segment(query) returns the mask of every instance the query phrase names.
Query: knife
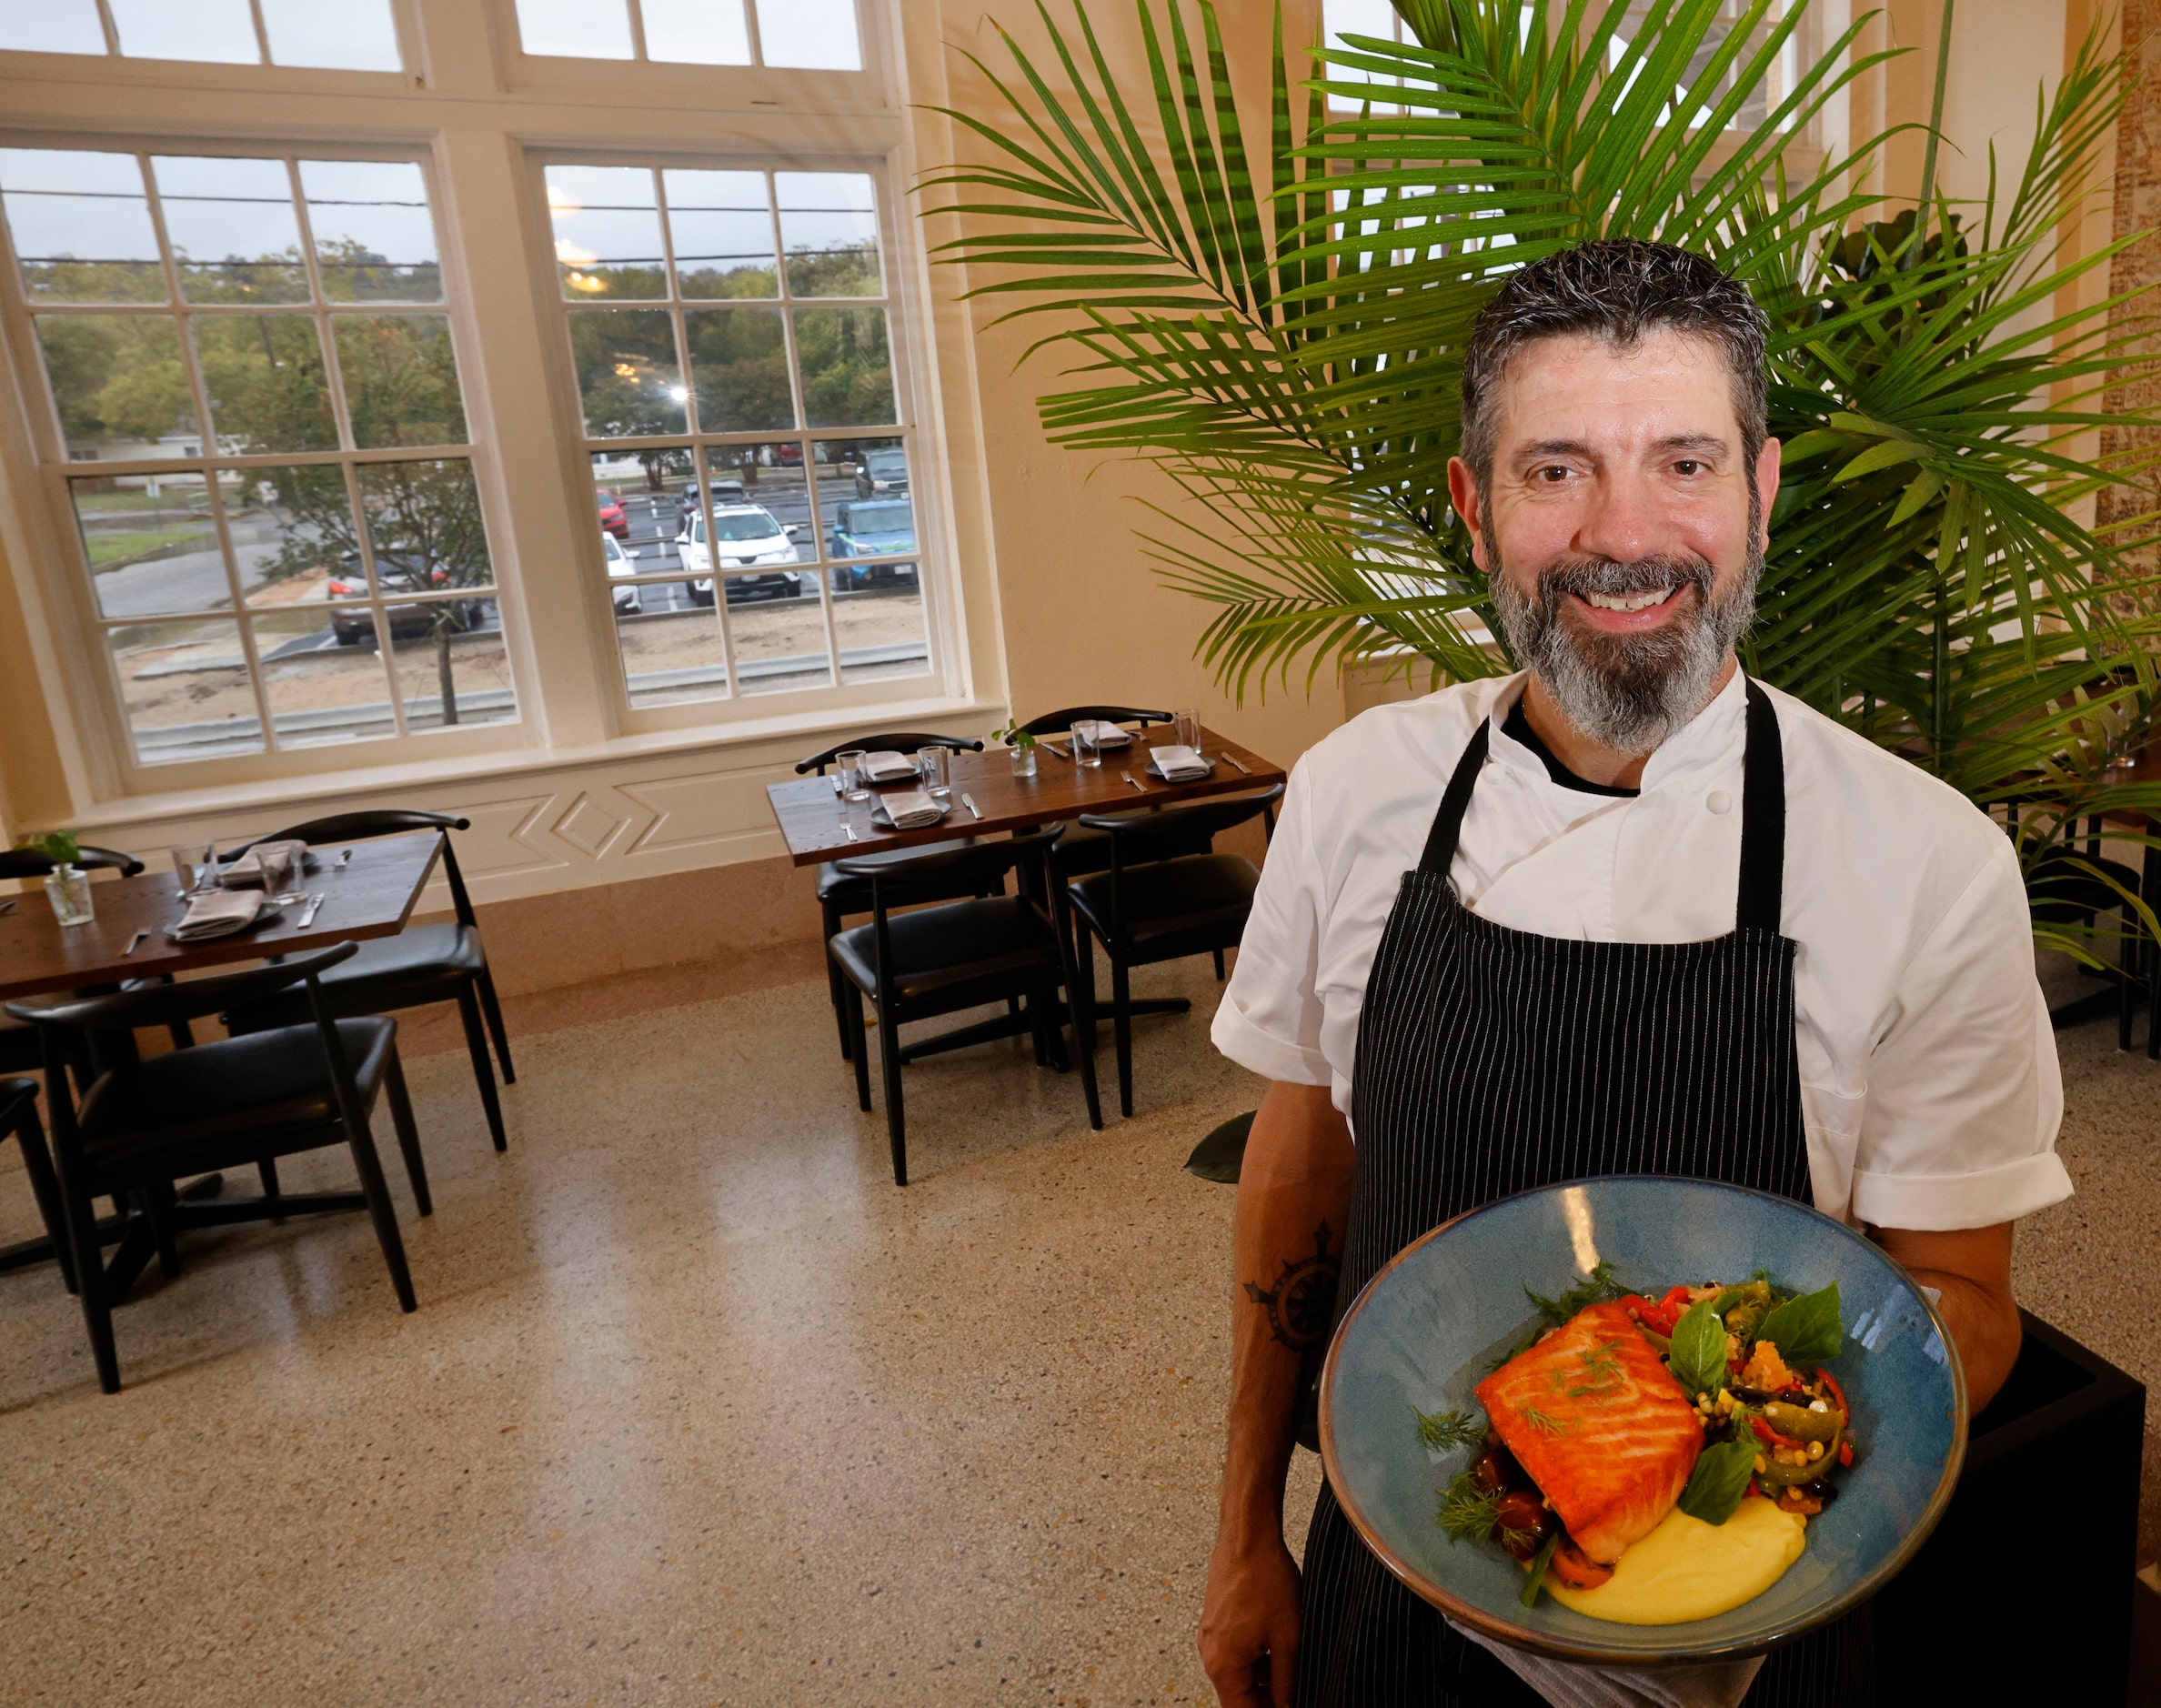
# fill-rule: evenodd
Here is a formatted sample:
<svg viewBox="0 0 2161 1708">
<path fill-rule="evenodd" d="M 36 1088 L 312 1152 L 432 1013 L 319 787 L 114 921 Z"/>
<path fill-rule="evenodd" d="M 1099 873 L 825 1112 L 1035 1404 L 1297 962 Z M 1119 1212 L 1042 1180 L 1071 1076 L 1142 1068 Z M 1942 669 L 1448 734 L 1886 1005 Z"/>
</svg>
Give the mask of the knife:
<svg viewBox="0 0 2161 1708">
<path fill-rule="evenodd" d="M 138 928 L 133 934 L 122 953 L 125 958 L 132 955 L 149 933 L 147 928 Z"/>
<path fill-rule="evenodd" d="M 964 791 L 960 795 L 961 801 L 970 810 L 974 819 L 980 820 L 983 816 L 974 801 L 971 795 Z"/>
<path fill-rule="evenodd" d="M 310 928 L 324 900 L 324 897 L 320 892 L 308 897 L 308 906 L 297 923 L 296 929 L 305 930 Z"/>
<path fill-rule="evenodd" d="M 1060 759 L 1070 762 L 1070 755 L 1047 740 L 1040 740 L 1038 745 Z"/>
<path fill-rule="evenodd" d="M 1231 766 L 1244 775 L 1251 775 L 1250 769 L 1230 754 L 1225 753 L 1221 756 Z"/>
<path fill-rule="evenodd" d="M 1130 772 L 1121 773 L 1123 780 L 1132 787 L 1138 791 L 1146 793 L 1146 785 L 1140 781 Z"/>
</svg>

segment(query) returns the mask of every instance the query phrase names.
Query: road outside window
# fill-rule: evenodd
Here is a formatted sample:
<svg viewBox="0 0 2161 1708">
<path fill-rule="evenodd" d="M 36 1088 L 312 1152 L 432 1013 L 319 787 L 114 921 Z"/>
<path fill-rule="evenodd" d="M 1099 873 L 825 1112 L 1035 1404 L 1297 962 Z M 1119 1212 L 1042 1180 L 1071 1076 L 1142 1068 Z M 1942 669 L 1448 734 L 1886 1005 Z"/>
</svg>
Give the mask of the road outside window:
<svg viewBox="0 0 2161 1708">
<path fill-rule="evenodd" d="M 79 538 L 92 608 L 137 760 L 148 764 L 395 737 L 517 718 L 492 565 L 467 446 L 469 435 L 425 179 L 412 160 L 341 160 L 0 148 L 0 204 L 50 393 L 56 467 Z"/>
</svg>

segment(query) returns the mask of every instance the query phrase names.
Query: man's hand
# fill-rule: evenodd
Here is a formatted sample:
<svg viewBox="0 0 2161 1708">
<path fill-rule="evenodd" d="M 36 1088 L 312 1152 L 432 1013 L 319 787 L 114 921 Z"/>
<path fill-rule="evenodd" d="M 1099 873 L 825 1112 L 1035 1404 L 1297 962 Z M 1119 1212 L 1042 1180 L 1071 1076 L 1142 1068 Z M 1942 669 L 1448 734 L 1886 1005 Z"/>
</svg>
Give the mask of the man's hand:
<svg viewBox="0 0 2161 1708">
<path fill-rule="evenodd" d="M 1199 1642 L 1204 1668 L 1224 1708 L 1290 1708 L 1300 1623 L 1300 1572 L 1279 1533 L 1247 1545 L 1233 1544 L 1227 1534 L 1220 1533 L 1210 1564 Z"/>
</svg>

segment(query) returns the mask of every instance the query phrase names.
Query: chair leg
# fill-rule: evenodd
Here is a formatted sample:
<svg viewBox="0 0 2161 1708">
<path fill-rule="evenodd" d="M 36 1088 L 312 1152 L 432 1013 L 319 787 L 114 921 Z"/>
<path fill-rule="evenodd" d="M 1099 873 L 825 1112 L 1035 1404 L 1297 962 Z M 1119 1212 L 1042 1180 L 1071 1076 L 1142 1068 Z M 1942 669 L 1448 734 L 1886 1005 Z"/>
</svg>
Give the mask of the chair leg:
<svg viewBox="0 0 2161 1708">
<path fill-rule="evenodd" d="M 418 1213 L 425 1217 L 432 1214 L 432 1204 L 424 1160 L 399 1057 L 394 1046 L 387 1061 L 384 1091 Z"/>
<path fill-rule="evenodd" d="M 842 1022 L 844 1037 L 850 1041 L 850 1048 L 843 1052 L 852 1060 L 860 1110 L 867 1113 L 872 1109 L 868 1058 L 867 1030 L 864 1019 L 862 992 L 850 981 L 844 981 Z"/>
<path fill-rule="evenodd" d="M 1102 1123 L 1092 1044 L 1092 980 L 1084 985 L 1073 963 L 1069 945 L 1062 939 L 1060 945 L 1070 1017 L 1074 1034 L 1074 1053 L 1077 1058 L 1091 1130 L 1101 1130 Z"/>
<path fill-rule="evenodd" d="M 257 1163 L 257 1170 L 262 1196 L 266 1200 L 275 1200 L 282 1195 L 278 1172 L 275 1160 L 265 1158 Z M 275 1219 L 282 1223 L 283 1217 Z"/>
<path fill-rule="evenodd" d="M 1131 1074 L 1131 1030 L 1130 1008 L 1130 984 L 1128 970 L 1121 959 L 1114 953 L 1112 957 L 1112 975 L 1114 1014 L 1114 1031 L 1121 1115 L 1131 1117 L 1132 1110 Z"/>
<path fill-rule="evenodd" d="M 879 1033 L 882 1076 L 889 1138 L 895 1183 L 903 1188 L 907 1183 L 904 1104 L 902 1092 L 900 1030 L 897 1020 L 890 1014 L 881 1014 Z"/>
<path fill-rule="evenodd" d="M 507 1151 L 507 1142 L 492 1064 L 489 1059 L 478 1003 L 471 982 L 460 985 L 457 999 L 462 1018 L 471 1061 L 495 1150 Z"/>
<path fill-rule="evenodd" d="M 22 1153 L 25 1170 L 43 1223 L 53 1244 L 55 1258 L 65 1289 L 72 1294 L 78 1291 L 65 1209 L 34 1100 L 25 1100 L 18 1111 L 13 1130 Z"/>
<path fill-rule="evenodd" d="M 401 1311 L 409 1313 L 417 1307 L 396 1215 L 372 1136 L 364 1125 L 348 1124 L 348 1144 L 369 1214 Z"/>
<path fill-rule="evenodd" d="M 839 1031 L 843 1060 L 849 1060 L 851 1045 L 851 1029 L 847 992 L 851 987 L 842 973 L 838 963 L 829 951 L 827 959 L 829 993 Z M 829 903 L 821 903 L 824 941 L 829 945 L 842 928 L 842 918 L 838 908 Z"/>
<path fill-rule="evenodd" d="M 161 1272 L 167 1280 L 176 1278 L 180 1271 L 173 1212 L 177 1198 L 170 1182 L 160 1182 L 140 1189 L 141 1206 L 150 1221 L 156 1246 Z"/>
<path fill-rule="evenodd" d="M 194 1038 L 189 1021 L 182 1020 L 170 1023 L 167 1028 L 169 1040 L 176 1050 L 193 1047 Z"/>
<path fill-rule="evenodd" d="M 1065 1014 L 1061 1011 L 1058 986 L 1047 986 L 1030 997 L 1030 1005 L 1040 1011 L 1049 1066 L 1060 1074 L 1070 1071 L 1071 1064 L 1064 1042 Z"/>
<path fill-rule="evenodd" d="M 1212 951 L 1214 972 L 1218 983 L 1224 981 L 1226 975 L 1226 970 L 1223 949 L 1218 948 Z"/>
<path fill-rule="evenodd" d="M 514 1084 L 516 1077 L 507 1037 L 507 1031 L 490 969 L 484 965 L 476 979 L 480 1004 L 504 1084 Z"/>
<path fill-rule="evenodd" d="M 61 1181 L 66 1224 L 77 1281 L 76 1290 L 102 1392 L 109 1394 L 119 1392 L 120 1382 L 101 1243 L 96 1230 L 95 1210 L 88 1194 L 73 1190 L 64 1171 Z"/>
</svg>

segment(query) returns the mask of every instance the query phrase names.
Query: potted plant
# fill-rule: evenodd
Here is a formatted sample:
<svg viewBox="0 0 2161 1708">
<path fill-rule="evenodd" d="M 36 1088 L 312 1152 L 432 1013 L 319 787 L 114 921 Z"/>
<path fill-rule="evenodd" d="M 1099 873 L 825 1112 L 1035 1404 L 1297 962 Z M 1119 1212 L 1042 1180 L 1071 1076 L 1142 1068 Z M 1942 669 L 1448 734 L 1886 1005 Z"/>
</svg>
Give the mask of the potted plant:
<svg viewBox="0 0 2161 1708">
<path fill-rule="evenodd" d="M 1034 735 L 1015 721 L 1000 727 L 993 731 L 993 738 L 1004 741 L 1011 749 L 1012 773 L 1017 778 L 1035 778 L 1038 769 L 1037 740 Z"/>
<path fill-rule="evenodd" d="M 22 839 L 15 846 L 41 854 L 55 863 L 53 869 L 42 880 L 55 919 L 64 928 L 92 922 L 94 915 L 88 874 L 75 864 L 80 853 L 78 837 L 70 830 L 57 830 Z"/>
</svg>

